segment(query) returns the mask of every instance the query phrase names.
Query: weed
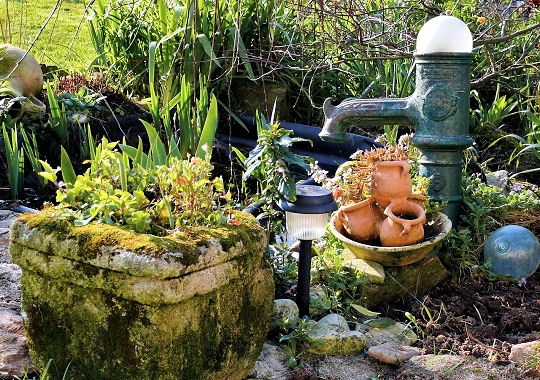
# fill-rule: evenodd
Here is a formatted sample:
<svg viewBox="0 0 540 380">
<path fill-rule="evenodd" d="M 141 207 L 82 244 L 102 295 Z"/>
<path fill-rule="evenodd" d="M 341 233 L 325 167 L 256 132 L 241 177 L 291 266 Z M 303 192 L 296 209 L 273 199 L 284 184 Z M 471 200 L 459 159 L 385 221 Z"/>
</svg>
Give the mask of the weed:
<svg viewBox="0 0 540 380">
<path fill-rule="evenodd" d="M 288 333 L 280 337 L 279 341 L 284 344 L 283 348 L 289 358 L 288 361 L 288 366 L 291 368 L 295 368 L 299 363 L 299 358 L 304 349 L 317 344 L 321 342 L 311 339 L 309 336 L 310 331 L 317 325 L 307 317 L 303 318 L 297 318 L 294 320 L 284 319 L 281 323 L 283 329 L 288 332 Z"/>
<path fill-rule="evenodd" d="M 540 344 L 536 344 L 532 348 L 530 353 L 526 358 L 525 362 L 521 365 L 523 371 L 528 372 L 536 373 L 536 374 L 540 373 Z"/>
</svg>

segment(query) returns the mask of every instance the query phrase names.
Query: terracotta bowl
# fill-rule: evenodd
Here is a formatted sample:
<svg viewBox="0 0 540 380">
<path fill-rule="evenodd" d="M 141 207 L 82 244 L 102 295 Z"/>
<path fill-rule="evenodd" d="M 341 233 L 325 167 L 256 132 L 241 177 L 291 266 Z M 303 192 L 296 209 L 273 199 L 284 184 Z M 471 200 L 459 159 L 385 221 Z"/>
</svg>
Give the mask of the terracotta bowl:
<svg viewBox="0 0 540 380">
<path fill-rule="evenodd" d="M 362 259 L 379 263 L 384 266 L 402 266 L 414 263 L 422 259 L 433 250 L 435 244 L 447 236 L 452 227 L 452 223 L 444 213 L 437 213 L 429 216 L 425 225 L 425 236 L 423 241 L 412 245 L 396 247 L 383 247 L 377 242 L 359 242 L 351 239 L 347 235 L 340 220 L 334 215 L 330 222 L 330 231 L 349 248 L 355 256 Z"/>
</svg>

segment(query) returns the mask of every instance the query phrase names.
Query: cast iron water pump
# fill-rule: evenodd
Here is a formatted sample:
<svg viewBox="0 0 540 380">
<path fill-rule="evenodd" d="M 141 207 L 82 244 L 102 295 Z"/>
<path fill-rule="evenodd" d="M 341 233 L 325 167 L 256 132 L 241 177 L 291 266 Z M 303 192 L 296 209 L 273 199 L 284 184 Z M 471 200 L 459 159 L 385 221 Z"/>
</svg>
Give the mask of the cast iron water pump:
<svg viewBox="0 0 540 380">
<path fill-rule="evenodd" d="M 323 108 L 326 119 L 320 135 L 321 139 L 331 141 L 345 141 L 347 127 L 357 125 L 368 125 L 399 124 L 413 127 L 415 132 L 411 141 L 420 151 L 419 163 L 421 176 L 431 178 L 428 196 L 434 200 L 447 202 L 443 211 L 455 225 L 457 220 L 462 199 L 461 186 L 463 150 L 472 144 L 472 139 L 469 134 L 470 69 L 472 56 L 472 37 L 468 28 L 461 20 L 451 16 L 438 16 L 428 21 L 419 32 L 415 54 L 416 86 L 414 93 L 405 98 L 359 99 L 347 100 L 336 106 L 332 106 L 330 97 L 324 103 Z"/>
</svg>

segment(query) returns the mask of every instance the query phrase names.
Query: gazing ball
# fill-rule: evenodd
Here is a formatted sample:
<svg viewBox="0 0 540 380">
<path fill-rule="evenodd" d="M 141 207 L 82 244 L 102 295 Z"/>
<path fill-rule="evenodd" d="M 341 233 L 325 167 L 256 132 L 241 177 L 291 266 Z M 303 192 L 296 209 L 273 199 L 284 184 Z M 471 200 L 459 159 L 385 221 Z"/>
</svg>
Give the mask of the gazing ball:
<svg viewBox="0 0 540 380">
<path fill-rule="evenodd" d="M 518 278 L 526 278 L 533 274 L 537 269 L 540 263 L 540 243 L 537 237 L 529 230 L 521 226 L 515 225 L 507 225 L 496 230 L 488 237 L 484 249 L 484 261 L 492 273 L 500 275 L 506 275 Z"/>
<path fill-rule="evenodd" d="M 471 53 L 473 46 L 473 39 L 470 31 L 466 24 L 461 20 L 455 17 L 447 15 L 443 15 L 432 18 L 423 25 L 418 34 L 417 39 L 416 50 L 418 54 L 439 53 Z"/>
</svg>

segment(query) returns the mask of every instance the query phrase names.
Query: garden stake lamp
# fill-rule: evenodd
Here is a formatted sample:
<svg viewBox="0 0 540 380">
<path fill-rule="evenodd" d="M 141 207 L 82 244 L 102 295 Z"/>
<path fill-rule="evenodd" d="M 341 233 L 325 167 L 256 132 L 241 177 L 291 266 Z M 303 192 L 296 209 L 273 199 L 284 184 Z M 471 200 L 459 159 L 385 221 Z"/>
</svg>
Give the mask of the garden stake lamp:
<svg viewBox="0 0 540 380">
<path fill-rule="evenodd" d="M 461 182 L 463 158 L 463 150 L 472 144 L 472 139 L 469 135 L 469 115 L 470 69 L 472 54 L 472 36 L 467 26 L 460 20 L 451 16 L 438 16 L 428 21 L 421 29 L 418 35 L 415 54 L 416 84 L 414 93 L 406 98 L 359 99 L 346 100 L 336 106 L 331 105 L 331 97 L 325 100 L 323 107 L 326 120 L 319 136 L 324 140 L 340 142 L 346 140 L 346 130 L 348 126 L 393 124 L 408 125 L 416 130 L 411 142 L 420 150 L 419 165 L 419 175 L 431 178 L 428 194 L 431 199 L 438 201 L 447 201 L 443 211 L 456 226 L 461 200 Z"/>
<path fill-rule="evenodd" d="M 330 190 L 314 185 L 296 185 L 296 202 L 290 202 L 283 199 L 280 203 L 280 207 L 286 212 L 286 228 L 291 237 L 300 241 L 300 245 L 298 267 L 298 278 L 296 302 L 299 308 L 300 317 L 309 316 L 310 292 L 311 250 L 312 244 L 312 240 L 318 239 L 324 235 L 330 213 L 338 208 Z"/>
</svg>

